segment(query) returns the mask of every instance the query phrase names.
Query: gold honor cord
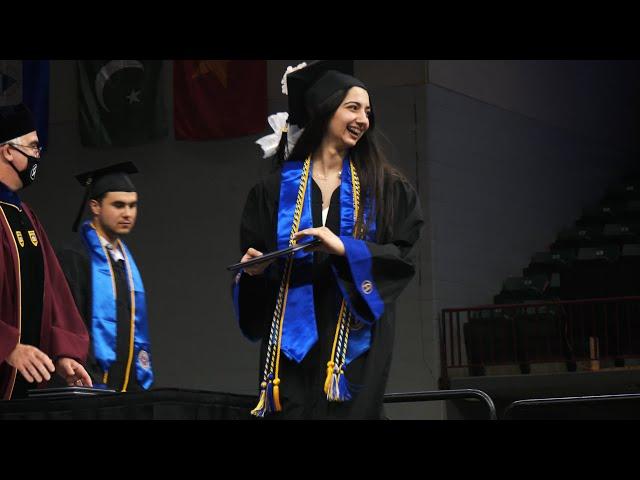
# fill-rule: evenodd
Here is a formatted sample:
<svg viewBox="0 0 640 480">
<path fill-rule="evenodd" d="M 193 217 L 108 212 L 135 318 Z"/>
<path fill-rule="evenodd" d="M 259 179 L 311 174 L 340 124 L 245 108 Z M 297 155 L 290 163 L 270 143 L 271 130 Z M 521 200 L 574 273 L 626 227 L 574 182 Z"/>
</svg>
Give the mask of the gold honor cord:
<svg viewBox="0 0 640 480">
<path fill-rule="evenodd" d="M 269 339 L 262 382 L 260 386 L 261 390 L 258 404 L 250 413 L 256 416 L 264 416 L 265 413 L 282 410 L 279 395 L 279 366 L 281 347 L 282 332 L 290 279 L 293 263 L 293 254 L 286 259 L 285 270 L 280 285 L 276 306 L 270 330 Z M 302 213 L 310 169 L 311 159 L 310 156 L 304 161 L 298 192 L 289 242 L 290 247 L 296 243 L 293 237 L 298 231 Z M 270 398 L 269 390 L 272 391 L 273 405 Z M 278 336 L 273 337 L 276 331 Z"/>
<path fill-rule="evenodd" d="M 135 291 L 132 273 L 130 267 L 129 260 L 126 251 L 123 247 L 119 239 L 118 242 L 118 246 L 121 250 L 125 259 L 125 264 L 129 283 L 131 306 L 130 329 L 129 353 L 125 375 L 124 383 L 122 391 L 126 392 L 128 386 L 134 350 L 135 319 Z"/>
<path fill-rule="evenodd" d="M 135 324 L 135 290 L 133 287 L 132 273 L 129 267 L 129 261 L 126 253 L 119 239 L 117 247 L 122 251 L 125 258 L 125 264 L 129 283 L 129 287 L 131 298 L 130 336 L 129 343 L 129 352 L 126 367 L 124 382 L 122 386 L 121 392 L 126 392 L 128 385 L 133 355 Z M 115 275 L 111 263 L 109 253 L 101 241 L 99 241 L 110 269 L 112 286 L 114 299 L 117 299 L 117 292 L 115 282 Z M 99 237 L 106 238 L 100 227 L 92 222 L 91 225 L 96 231 Z M 103 372 L 103 383 L 107 385 L 108 379 L 108 371 Z"/>
<path fill-rule="evenodd" d="M 338 402 L 349 400 L 351 396 L 347 386 L 344 371 L 350 327 L 350 323 L 352 315 L 348 310 L 346 302 L 343 298 L 338 319 L 332 350 L 331 357 L 327 364 L 327 370 L 324 388 L 328 400 Z M 362 228 L 358 220 L 359 216 L 360 194 L 360 183 L 354 164 L 350 162 L 353 198 L 354 220 L 353 237 L 357 239 Z"/>
</svg>

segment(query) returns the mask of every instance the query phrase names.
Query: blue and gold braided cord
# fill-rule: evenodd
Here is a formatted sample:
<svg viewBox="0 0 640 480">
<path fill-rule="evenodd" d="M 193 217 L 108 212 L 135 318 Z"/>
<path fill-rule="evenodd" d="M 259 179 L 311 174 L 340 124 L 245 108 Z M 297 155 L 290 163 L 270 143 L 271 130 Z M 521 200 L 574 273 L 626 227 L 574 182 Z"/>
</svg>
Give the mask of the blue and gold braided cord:
<svg viewBox="0 0 640 480">
<path fill-rule="evenodd" d="M 251 411 L 252 415 L 261 417 L 270 412 L 282 410 L 279 395 L 279 368 L 281 348 L 282 332 L 290 279 L 293 263 L 293 254 L 287 258 L 283 275 L 280 286 L 271 326 L 263 376 L 263 380 L 260 386 L 261 390 L 258 405 Z M 289 247 L 295 244 L 294 236 L 298 231 L 303 208 L 311 162 L 310 155 L 304 162 L 297 196 L 289 242 Z"/>
<path fill-rule="evenodd" d="M 350 400 L 351 398 L 344 372 L 350 327 L 349 327 L 352 315 L 348 310 L 344 298 L 341 304 L 332 350 L 331 357 L 327 365 L 327 375 L 325 380 L 324 389 L 328 400 L 339 402 Z M 354 214 L 355 220 L 353 235 L 354 238 L 358 238 L 363 231 L 362 222 L 358 222 L 358 218 L 360 202 L 360 182 L 354 164 L 350 160 L 350 165 L 352 184 Z"/>
</svg>

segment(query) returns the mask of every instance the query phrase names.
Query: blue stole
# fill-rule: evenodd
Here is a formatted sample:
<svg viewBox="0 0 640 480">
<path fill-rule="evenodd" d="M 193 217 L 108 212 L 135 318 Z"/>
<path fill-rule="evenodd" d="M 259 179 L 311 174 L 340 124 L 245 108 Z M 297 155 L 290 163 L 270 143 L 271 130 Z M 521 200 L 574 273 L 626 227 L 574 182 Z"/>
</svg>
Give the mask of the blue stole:
<svg viewBox="0 0 640 480">
<path fill-rule="evenodd" d="M 351 253 L 352 245 L 359 250 L 361 254 L 368 257 L 370 263 L 370 253 L 363 240 L 353 239 L 353 231 L 355 220 L 355 213 L 353 207 L 353 199 L 351 171 L 349 167 L 349 162 L 345 159 L 341 176 L 340 199 L 341 210 L 340 235 L 344 242 L 347 259 Z M 357 317 L 356 328 L 352 319 L 345 361 L 347 365 L 370 348 L 373 323 L 359 318 L 355 310 L 351 308 L 349 297 L 341 287 L 342 296 L 345 300 L 353 317 Z M 370 221 L 364 238 L 368 241 L 375 242 L 376 232 L 375 212 L 373 203 L 368 196 L 361 204 L 364 204 L 363 218 L 366 224 Z M 354 266 L 349 262 L 353 272 Z M 372 278 L 371 272 L 367 277 Z M 361 196 L 363 193 L 361 188 Z"/>
<path fill-rule="evenodd" d="M 91 333 L 94 355 L 100 367 L 104 372 L 108 372 L 110 367 L 116 359 L 116 346 L 117 320 L 115 279 L 107 252 L 101 243 L 97 232 L 90 221 L 85 221 L 81 227 L 81 235 L 89 249 L 91 260 L 92 282 L 92 310 Z M 137 382 L 146 390 L 152 385 L 154 377 L 150 357 L 150 344 L 148 330 L 145 294 L 141 276 L 133 257 L 124 243 L 119 241 L 124 253 L 126 269 L 128 276 L 129 292 L 133 291 L 131 308 L 134 319 L 134 338 L 133 353 Z M 106 388 L 106 384 L 97 384 L 97 388 Z"/>
<path fill-rule="evenodd" d="M 293 265 L 286 302 L 282 332 L 281 349 L 287 357 L 299 363 L 318 339 L 317 325 L 315 315 L 312 278 L 313 252 L 298 251 L 294 254 Z M 300 181 L 302 176 L 303 161 L 286 161 L 282 168 L 277 231 L 277 249 L 288 248 Z M 341 211 L 340 236 L 352 236 L 355 220 L 350 162 L 347 156 L 343 161 L 340 190 L 340 205 Z M 349 363 L 370 348 L 372 324 L 363 323 L 361 328 L 350 330 L 346 362 Z M 310 170 L 298 232 L 313 227 L 311 201 L 312 183 L 312 174 Z M 374 218 L 367 231 L 367 239 L 373 241 L 376 230 Z M 365 205 L 365 222 L 368 218 L 371 203 L 366 198 Z M 338 316 L 338 309 L 336 309 L 335 320 L 337 326 Z"/>
</svg>

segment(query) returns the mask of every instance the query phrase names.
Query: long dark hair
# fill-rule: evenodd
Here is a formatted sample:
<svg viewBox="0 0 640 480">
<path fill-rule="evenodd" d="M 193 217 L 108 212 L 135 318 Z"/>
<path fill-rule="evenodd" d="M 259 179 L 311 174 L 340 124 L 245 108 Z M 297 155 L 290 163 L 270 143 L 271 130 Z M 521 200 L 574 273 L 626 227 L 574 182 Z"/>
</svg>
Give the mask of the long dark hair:
<svg viewBox="0 0 640 480">
<path fill-rule="evenodd" d="M 389 163 L 383 151 L 375 123 L 371 118 L 370 125 L 355 146 L 350 149 L 348 155 L 353 162 L 360 181 L 362 195 L 360 201 L 359 215 L 356 221 L 356 226 L 362 224 L 362 215 L 364 211 L 364 201 L 366 196 L 375 202 L 375 217 L 377 221 L 377 238 L 387 237 L 393 225 L 395 212 L 392 200 L 384 195 L 393 195 L 393 191 L 390 187 L 394 177 L 404 179 L 403 175 Z M 330 121 L 348 93 L 349 88 L 337 91 L 321 103 L 310 116 L 311 118 L 294 147 L 292 152 L 288 153 L 286 134 L 282 138 L 275 155 L 275 166 L 279 167 L 287 160 L 304 160 L 318 149 L 327 130 Z M 364 224 L 365 232 L 368 226 Z"/>
</svg>

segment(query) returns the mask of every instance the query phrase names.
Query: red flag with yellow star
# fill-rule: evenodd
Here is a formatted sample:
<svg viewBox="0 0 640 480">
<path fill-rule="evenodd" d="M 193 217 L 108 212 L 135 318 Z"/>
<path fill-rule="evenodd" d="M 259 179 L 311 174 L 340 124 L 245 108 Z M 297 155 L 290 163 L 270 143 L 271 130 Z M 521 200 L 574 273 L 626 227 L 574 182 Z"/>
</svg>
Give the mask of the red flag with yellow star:
<svg viewBox="0 0 640 480">
<path fill-rule="evenodd" d="M 180 140 L 202 140 L 249 135 L 262 132 L 266 129 L 267 106 L 267 69 L 265 60 L 174 60 L 174 121 L 175 139 Z"/>
</svg>

